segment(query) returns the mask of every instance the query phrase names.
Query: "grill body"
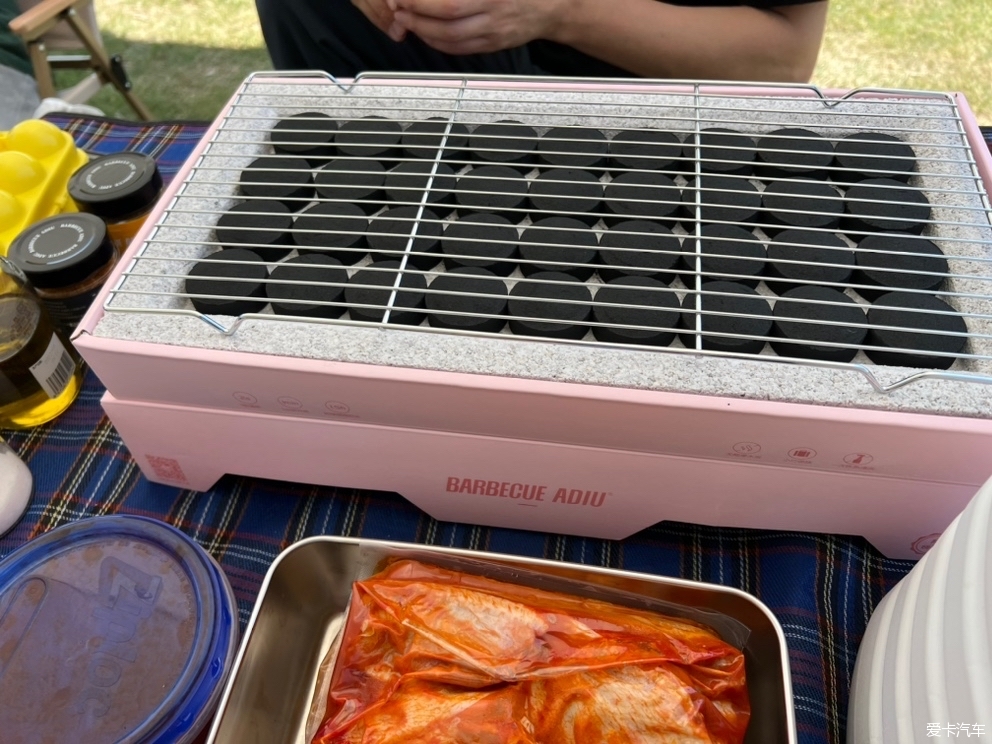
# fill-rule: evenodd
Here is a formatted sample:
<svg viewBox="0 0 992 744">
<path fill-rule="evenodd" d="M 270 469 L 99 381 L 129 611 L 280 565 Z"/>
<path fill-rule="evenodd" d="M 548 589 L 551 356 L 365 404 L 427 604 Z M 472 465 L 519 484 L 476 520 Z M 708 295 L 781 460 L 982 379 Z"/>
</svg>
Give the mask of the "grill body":
<svg viewBox="0 0 992 744">
<path fill-rule="evenodd" d="M 249 78 L 171 187 L 73 340 L 109 390 L 103 405 L 149 479 L 203 490 L 225 473 L 398 492 L 438 519 L 618 539 L 663 520 L 863 535 L 893 558 L 921 555 L 989 476 L 992 434 L 985 265 L 989 259 L 988 160 L 963 97 L 900 93 L 825 96 L 811 89 L 475 80 L 398 78 L 351 83 L 262 76 Z M 565 341 L 392 324 L 351 322 L 350 318 L 275 318 L 269 310 L 232 317 L 200 315 L 182 292 L 182 272 L 219 249 L 211 226 L 234 201 L 237 169 L 267 149 L 265 136 L 280 116 L 313 110 L 366 112 L 387 94 L 416 103 L 416 120 L 433 113 L 449 123 L 515 115 L 542 131 L 561 121 L 572 127 L 678 122 L 679 136 L 700 138 L 703 128 L 729 122 L 759 136 L 787 124 L 813 124 L 836 140 L 849 130 L 894 130 L 914 143 L 920 163 L 909 185 L 930 198 L 935 217 L 922 229 L 949 256 L 942 296 L 968 323 L 965 348 L 945 371 L 871 363 L 862 348 L 850 363 L 725 351 L 706 348 L 701 326 L 680 328 L 682 340 L 669 348 L 648 348 L 585 337 Z M 702 190 L 679 221 L 688 272 L 674 285 L 681 301 L 705 294 L 699 247 Z M 698 146 L 688 160 L 696 172 L 679 176 L 683 204 L 706 163 Z M 424 91 L 436 91 L 445 104 L 430 107 Z M 428 279 L 447 270 L 426 268 Z M 761 284 L 758 293 L 780 302 Z"/>
</svg>

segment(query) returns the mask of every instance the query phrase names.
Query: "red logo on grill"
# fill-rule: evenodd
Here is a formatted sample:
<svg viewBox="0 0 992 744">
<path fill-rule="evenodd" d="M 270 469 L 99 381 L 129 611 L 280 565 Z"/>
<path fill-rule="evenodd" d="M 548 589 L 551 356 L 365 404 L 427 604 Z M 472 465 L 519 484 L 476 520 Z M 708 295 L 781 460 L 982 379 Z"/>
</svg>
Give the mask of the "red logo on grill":
<svg viewBox="0 0 992 744">
<path fill-rule="evenodd" d="M 513 482 L 463 478 L 452 476 L 447 478 L 446 492 L 505 498 L 533 502 L 544 502 L 549 490 L 546 485 Z M 558 503 L 566 505 L 601 507 L 610 493 L 604 491 L 558 488 L 550 499 L 551 503 Z"/>
</svg>

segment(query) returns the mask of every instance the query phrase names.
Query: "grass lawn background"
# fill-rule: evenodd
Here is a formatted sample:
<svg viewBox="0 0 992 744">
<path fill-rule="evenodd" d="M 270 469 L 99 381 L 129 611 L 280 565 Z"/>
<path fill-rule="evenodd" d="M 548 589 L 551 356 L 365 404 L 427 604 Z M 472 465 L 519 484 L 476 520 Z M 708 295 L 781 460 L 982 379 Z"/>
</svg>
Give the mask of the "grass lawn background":
<svg viewBox="0 0 992 744">
<path fill-rule="evenodd" d="M 889 87 L 964 92 L 982 124 L 992 125 L 992 0 L 831 0 L 827 32 L 813 82 L 822 87 Z M 95 0 L 104 40 L 112 53 L 122 53 L 136 91 L 157 119 L 212 119 L 249 72 L 272 67 L 262 41 L 253 0 Z M 128 106 L 108 87 L 92 101 L 111 116 L 134 118 Z"/>
</svg>

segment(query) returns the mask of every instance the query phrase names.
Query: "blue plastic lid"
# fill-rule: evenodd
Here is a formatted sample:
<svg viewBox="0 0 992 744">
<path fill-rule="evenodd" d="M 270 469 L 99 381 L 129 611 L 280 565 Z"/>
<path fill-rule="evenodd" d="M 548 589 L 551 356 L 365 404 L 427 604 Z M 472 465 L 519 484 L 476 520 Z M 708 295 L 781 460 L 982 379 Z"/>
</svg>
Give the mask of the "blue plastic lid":
<svg viewBox="0 0 992 744">
<path fill-rule="evenodd" d="M 0 734 L 3 741 L 176 743 L 191 741 L 212 715 L 236 651 L 237 631 L 233 593 L 220 567 L 197 543 L 169 525 L 142 517 L 106 515 L 65 525 L 29 542 L 0 562 Z"/>
</svg>

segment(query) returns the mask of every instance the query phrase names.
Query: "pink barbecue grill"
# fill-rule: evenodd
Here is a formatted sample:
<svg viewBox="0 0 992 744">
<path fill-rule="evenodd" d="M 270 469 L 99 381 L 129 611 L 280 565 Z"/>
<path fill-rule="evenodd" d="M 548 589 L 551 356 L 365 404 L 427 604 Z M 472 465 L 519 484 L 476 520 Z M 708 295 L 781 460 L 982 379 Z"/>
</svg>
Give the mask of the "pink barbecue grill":
<svg viewBox="0 0 992 744">
<path fill-rule="evenodd" d="M 963 96 L 913 91 L 821 92 L 813 87 L 372 75 L 343 83 L 314 74 L 255 73 L 245 81 L 169 189 L 74 336 L 75 344 L 106 386 L 105 409 L 145 474 L 154 481 L 205 491 L 224 473 L 397 492 L 438 519 L 618 539 L 663 520 L 863 535 L 890 557 L 922 555 L 992 472 L 992 228 L 986 184 L 992 182 L 988 153 Z"/>
</svg>

